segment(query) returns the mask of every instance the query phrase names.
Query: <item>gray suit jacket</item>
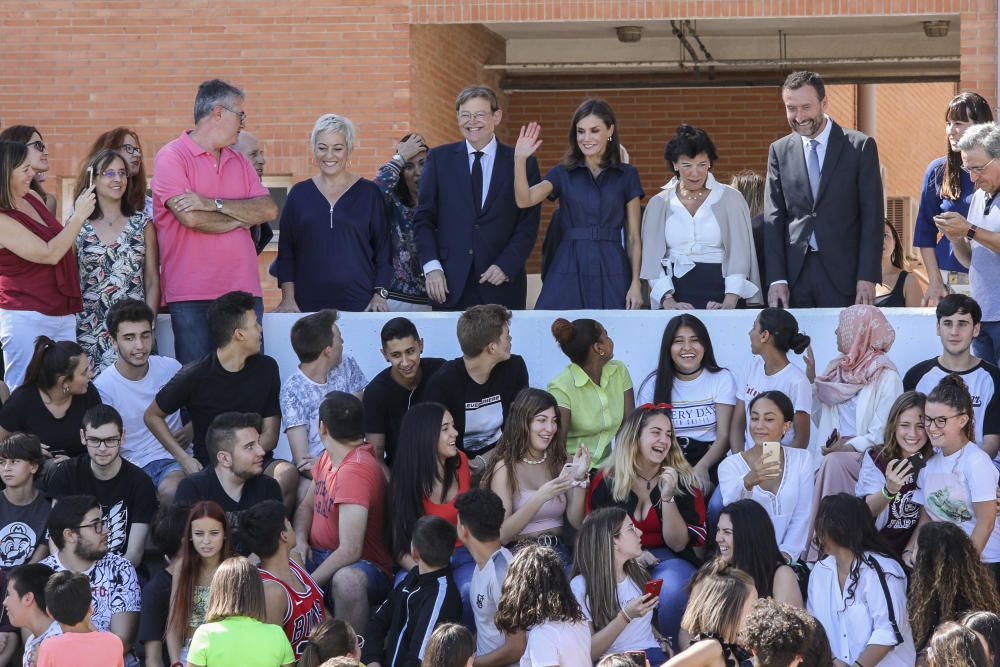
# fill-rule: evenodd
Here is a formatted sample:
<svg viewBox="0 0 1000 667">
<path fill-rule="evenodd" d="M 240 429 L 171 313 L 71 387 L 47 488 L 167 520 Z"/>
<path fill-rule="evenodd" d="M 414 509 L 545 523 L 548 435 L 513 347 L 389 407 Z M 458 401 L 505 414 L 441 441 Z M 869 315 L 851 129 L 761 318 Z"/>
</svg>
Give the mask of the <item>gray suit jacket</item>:
<svg viewBox="0 0 1000 667">
<path fill-rule="evenodd" d="M 833 120 L 816 201 L 812 197 L 801 136 L 792 133 L 772 143 L 769 151 L 764 203 L 764 237 L 767 275 L 764 290 L 774 281 L 785 280 L 794 285 L 802 269 L 811 233 L 815 232 L 821 262 L 838 292 L 854 295 L 857 280 L 880 282 L 884 210 L 883 189 L 875 140 L 857 131 L 841 129 Z"/>
</svg>

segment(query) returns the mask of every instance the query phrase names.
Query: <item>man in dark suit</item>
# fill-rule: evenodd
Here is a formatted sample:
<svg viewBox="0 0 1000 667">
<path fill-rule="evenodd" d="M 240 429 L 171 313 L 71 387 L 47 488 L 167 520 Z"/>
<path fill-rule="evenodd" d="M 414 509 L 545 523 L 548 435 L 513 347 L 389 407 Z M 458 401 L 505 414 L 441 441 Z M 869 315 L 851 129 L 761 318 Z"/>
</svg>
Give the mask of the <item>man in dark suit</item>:
<svg viewBox="0 0 1000 667">
<path fill-rule="evenodd" d="M 828 105 L 823 82 L 818 73 L 794 72 L 785 81 L 781 94 L 792 133 L 770 145 L 764 207 L 764 233 L 769 305 L 775 307 L 837 307 L 873 303 L 876 283 L 881 280 L 881 261 L 884 212 L 883 189 L 875 140 L 857 131 L 842 128 L 825 114 Z"/>
<path fill-rule="evenodd" d="M 436 309 L 463 310 L 472 305 L 495 303 L 514 309 L 524 309 L 526 299 L 525 265 L 536 239 L 539 223 L 539 207 L 521 210 L 516 206 L 513 188 L 513 148 L 498 142 L 494 131 L 502 116 L 495 93 L 484 85 L 463 89 L 456 101 L 457 120 L 465 141 L 439 146 L 428 153 L 420 183 L 415 223 L 416 245 L 426 279 L 427 291 Z M 537 163 L 533 158 L 528 161 L 528 180 L 533 184 L 540 180 Z"/>
</svg>

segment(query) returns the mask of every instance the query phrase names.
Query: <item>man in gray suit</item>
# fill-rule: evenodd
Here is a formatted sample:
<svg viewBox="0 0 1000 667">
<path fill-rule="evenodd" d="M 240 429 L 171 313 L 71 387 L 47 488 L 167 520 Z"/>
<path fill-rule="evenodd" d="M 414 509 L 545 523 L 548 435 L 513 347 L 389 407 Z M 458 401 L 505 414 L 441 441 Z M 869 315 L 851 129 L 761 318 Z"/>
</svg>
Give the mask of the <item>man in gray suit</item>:
<svg viewBox="0 0 1000 667">
<path fill-rule="evenodd" d="M 770 145 L 764 205 L 764 237 L 769 305 L 773 307 L 837 307 L 873 303 L 876 283 L 881 280 L 881 262 L 884 216 L 883 189 L 875 140 L 857 131 L 842 128 L 825 114 L 829 104 L 821 77 L 813 72 L 803 71 L 790 74 L 781 88 L 786 115 L 793 132 Z"/>
</svg>

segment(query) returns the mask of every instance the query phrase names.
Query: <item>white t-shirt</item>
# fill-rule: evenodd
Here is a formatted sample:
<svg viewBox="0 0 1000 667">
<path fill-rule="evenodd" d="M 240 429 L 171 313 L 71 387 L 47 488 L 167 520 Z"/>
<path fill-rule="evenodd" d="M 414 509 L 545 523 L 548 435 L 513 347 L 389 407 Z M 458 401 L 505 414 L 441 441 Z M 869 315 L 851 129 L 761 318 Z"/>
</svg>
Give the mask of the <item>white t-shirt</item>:
<svg viewBox="0 0 1000 667">
<path fill-rule="evenodd" d="M 149 367 L 145 377 L 137 381 L 127 380 L 114 365 L 108 366 L 94 381 L 104 403 L 113 406 L 122 416 L 125 433 L 121 454 L 123 458 L 141 468 L 154 461 L 173 458 L 146 426 L 144 420 L 144 412 L 155 399 L 157 393 L 182 367 L 174 358 L 152 355 L 148 359 Z M 164 419 L 173 433 L 183 426 L 179 412 L 174 412 Z"/>
<path fill-rule="evenodd" d="M 495 625 L 495 616 L 507 567 L 514 555 L 506 548 L 501 546 L 490 558 L 483 568 L 476 567 L 473 571 L 469 591 L 469 598 L 473 608 L 473 614 L 475 619 L 477 640 L 476 655 L 481 656 L 495 651 L 505 643 L 506 637 Z"/>
<path fill-rule="evenodd" d="M 772 375 L 766 375 L 763 357 L 755 355 L 747 367 L 738 386 L 736 397 L 744 402 L 746 423 L 745 434 L 745 448 L 750 449 L 755 445 L 749 431 L 750 417 L 750 403 L 754 397 L 767 391 L 779 391 L 788 396 L 792 403 L 795 411 L 810 414 L 812 409 L 812 387 L 804 371 L 794 364 L 790 363 L 783 369 Z M 782 439 L 780 443 L 791 446 L 796 432 L 793 426 Z"/>
<path fill-rule="evenodd" d="M 308 430 L 309 455 L 317 459 L 324 452 L 318 429 L 319 407 L 327 393 L 334 391 L 354 393 L 363 391 L 368 381 L 355 359 L 348 355 L 344 355 L 340 364 L 329 372 L 327 380 L 324 384 L 316 383 L 305 375 L 299 368 L 285 380 L 280 390 L 279 398 L 284 431 L 299 426 L 306 426 Z"/>
<path fill-rule="evenodd" d="M 923 506 L 932 520 L 947 521 L 957 525 L 970 537 L 976 524 L 973 502 L 995 501 L 1000 472 L 992 465 L 988 454 L 975 445 L 967 445 L 949 456 L 945 456 L 938 449 L 918 475 L 917 488 L 913 497 L 914 502 Z M 996 524 L 982 552 L 981 558 L 984 563 L 1000 562 L 1000 531 Z"/>
<path fill-rule="evenodd" d="M 717 427 L 716 404 L 736 405 L 736 385 L 734 375 L 726 368 L 716 372 L 703 371 L 696 379 L 686 380 L 680 375 L 675 376 L 671 393 L 672 419 L 677 436 L 705 442 L 714 442 L 717 436 Z M 635 405 L 652 404 L 658 372 L 654 371 L 641 383 Z"/>
<path fill-rule="evenodd" d="M 645 615 L 634 618 L 615 639 L 604 655 L 640 650 L 658 646 L 652 631 L 652 611 Z M 616 587 L 619 604 L 623 607 L 634 599 L 643 595 L 643 590 L 627 575 Z M 586 594 L 586 584 L 582 575 L 578 575 L 571 580 L 571 587 L 586 620 L 592 621 Z"/>
<path fill-rule="evenodd" d="M 593 665 L 590 655 L 591 634 L 587 622 L 574 623 L 547 621 L 532 628 L 526 633 L 527 643 L 525 652 L 520 660 L 520 667 L 547 667 L 555 665 L 562 667 L 579 667 Z"/>
</svg>

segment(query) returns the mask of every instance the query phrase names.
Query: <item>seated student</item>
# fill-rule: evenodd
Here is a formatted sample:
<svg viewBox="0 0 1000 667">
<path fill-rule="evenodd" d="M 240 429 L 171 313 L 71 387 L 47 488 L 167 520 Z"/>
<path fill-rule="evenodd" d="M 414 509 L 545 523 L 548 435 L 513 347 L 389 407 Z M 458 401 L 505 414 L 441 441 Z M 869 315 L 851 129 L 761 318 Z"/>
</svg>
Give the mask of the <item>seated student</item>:
<svg viewBox="0 0 1000 667">
<path fill-rule="evenodd" d="M 749 429 L 756 445 L 752 448 L 728 457 L 719 465 L 719 490 L 723 504 L 727 505 L 741 499 L 748 498 L 757 502 L 766 510 L 771 520 L 782 556 L 788 564 L 797 560 L 805 549 L 812 503 L 814 470 L 812 457 L 807 450 L 781 445 L 779 451 L 779 462 L 766 463 L 763 459 L 763 449 L 760 445 L 765 442 L 782 442 L 783 436 L 792 428 L 795 411 L 790 399 L 779 391 L 766 391 L 752 398 L 749 405 L 750 415 Z"/>
<path fill-rule="evenodd" d="M 997 485 L 1000 474 L 994 466 L 988 465 L 990 456 L 974 444 L 974 418 L 973 400 L 964 381 L 956 373 L 947 376 L 928 394 L 925 405 L 925 427 L 935 452 L 918 475 L 913 501 L 921 506 L 918 526 L 903 554 L 903 562 L 912 565 L 920 526 L 930 521 L 946 521 L 958 525 L 971 538 L 982 561 L 988 565 L 1000 583 L 1000 529 L 997 525 Z"/>
<path fill-rule="evenodd" d="M 81 436 L 88 454 L 65 461 L 58 465 L 49 477 L 48 494 L 55 498 L 66 496 L 89 495 L 97 497 L 102 509 L 109 551 L 125 556 L 134 566 L 138 566 L 143 556 L 149 525 L 157 508 L 156 491 L 150 478 L 138 467 L 122 458 L 120 446 L 124 435 L 122 418 L 113 407 L 104 404 L 91 407 L 83 417 Z"/>
<path fill-rule="evenodd" d="M 221 563 L 233 554 L 233 542 L 227 517 L 218 504 L 211 501 L 199 501 L 191 507 L 183 534 L 179 566 L 171 583 L 169 615 L 166 626 L 165 641 L 172 666 L 175 662 L 184 663 L 188 653 L 190 640 L 195 630 L 205 622 L 208 603 L 210 584 Z"/>
<path fill-rule="evenodd" d="M 91 625 L 92 604 L 90 598 L 90 581 L 85 574 L 62 571 L 52 575 L 45 587 L 47 614 L 60 624 L 61 634 L 51 637 L 39 646 L 37 667 L 59 667 L 70 664 L 86 667 L 124 667 L 123 648 L 121 640 L 111 632 L 95 630 Z"/>
<path fill-rule="evenodd" d="M 636 561 L 650 572 L 652 578 L 665 580 L 660 590 L 659 629 L 663 636 L 678 638 L 680 619 L 686 602 L 688 585 L 701 561 L 694 548 L 703 546 L 707 535 L 704 497 L 674 435 L 673 424 L 668 407 L 641 406 L 625 420 L 611 456 L 593 478 L 588 499 L 588 509 L 616 506 L 626 510 L 639 530 L 643 552 Z"/>
<path fill-rule="evenodd" d="M 732 372 L 718 365 L 709 333 L 704 323 L 692 314 L 684 313 L 671 318 L 664 329 L 657 368 L 643 380 L 636 397 L 636 404 L 670 404 L 677 429 L 675 434 L 700 488 L 708 492 L 717 484 L 717 467 L 729 451 L 729 431 L 736 399 L 736 383 Z"/>
<path fill-rule="evenodd" d="M 5 596 L 3 605 L 8 615 L 11 624 L 26 633 L 23 654 L 23 667 L 37 667 L 38 650 L 43 641 L 62 632 L 60 624 L 47 615 L 44 592 L 46 583 L 53 573 L 52 568 L 40 563 L 29 563 L 15 568 L 8 573 Z M 16 648 L 18 642 L 14 641 L 12 645 Z"/>
<path fill-rule="evenodd" d="M 15 432 L 30 433 L 37 436 L 42 443 L 47 455 L 54 456 L 56 461 L 85 453 L 80 441 L 79 430 L 83 415 L 90 407 L 101 403 L 101 397 L 91 381 L 92 376 L 88 356 L 75 341 L 56 341 L 41 335 L 36 341 L 33 355 L 26 371 L 24 381 L 11 395 L 0 410 L 0 440 Z"/>
<path fill-rule="evenodd" d="M 262 581 L 255 567 L 244 557 L 232 557 L 222 563 L 211 582 L 205 621 L 194 633 L 187 659 L 187 667 L 227 667 L 231 665 L 243 667 L 293 667 L 295 660 L 288 640 L 280 626 L 269 624 L 266 620 L 265 601 Z"/>
<path fill-rule="evenodd" d="M 434 629 L 427 642 L 423 665 L 427 667 L 473 667 L 474 663 L 476 643 L 473 634 L 466 627 L 456 623 L 441 623 Z"/>
<path fill-rule="evenodd" d="M 259 444 L 264 453 L 264 472 L 278 481 L 287 507 L 292 511 L 298 484 L 298 473 L 290 463 L 272 458 L 278 439 L 281 418 L 279 404 L 280 380 L 278 366 L 274 359 L 261 353 L 262 329 L 254 308 L 254 298 L 246 292 L 230 292 L 213 301 L 208 308 L 208 321 L 217 349 L 204 357 L 183 367 L 157 394 L 145 413 L 145 423 L 167 451 L 181 464 L 186 475 L 193 475 L 207 465 L 216 463 L 208 447 L 208 430 L 214 418 L 226 412 L 256 413 L 261 418 Z M 175 438 L 165 417 L 185 407 L 193 425 L 193 458 Z"/>
<path fill-rule="evenodd" d="M 117 357 L 113 365 L 106 367 L 94 381 L 104 403 L 112 406 L 121 414 L 125 432 L 120 451 L 123 459 L 139 467 L 152 479 L 161 502 L 169 504 L 184 473 L 179 463 L 160 443 L 144 422 L 144 413 L 159 391 L 182 367 L 174 358 L 152 354 L 154 342 L 153 327 L 155 317 L 148 305 L 138 299 L 123 299 L 114 303 L 109 310 L 106 324 Z M 187 445 L 192 435 L 191 424 L 183 425 L 178 411 L 163 418 L 178 444 Z"/>
<path fill-rule="evenodd" d="M 151 526 L 150 539 L 155 549 L 164 556 L 167 565 L 158 571 L 142 588 L 142 601 L 137 640 L 144 643 L 146 667 L 165 667 L 171 664 L 164 639 L 170 610 L 170 596 L 173 578 L 180 563 L 182 543 L 185 539 L 190 506 L 182 504 L 163 505 L 154 517 Z"/>
<path fill-rule="evenodd" d="M 375 449 L 377 459 L 386 463 L 391 468 L 394 455 L 400 439 L 400 428 L 403 417 L 410 406 L 420 401 L 431 376 L 446 362 L 443 358 L 423 357 L 424 343 L 412 321 L 403 317 L 397 317 L 388 321 L 381 329 L 381 353 L 390 366 L 376 375 L 365 389 L 363 400 L 364 404 L 366 437 Z"/>
<path fill-rule="evenodd" d="M 572 561 L 569 548 L 562 538 L 566 524 L 578 529 L 584 517 L 590 461 L 589 448 L 578 448 L 576 456 L 568 460 L 565 443 L 560 433 L 560 418 L 555 397 L 541 389 L 527 388 L 520 391 L 510 408 L 503 433 L 483 480 L 483 486 L 490 489 L 501 498 L 507 515 L 500 530 L 500 540 L 507 545 L 522 540 L 540 541 L 555 548 L 568 567 Z"/>
<path fill-rule="evenodd" d="M 300 658 L 311 630 L 322 622 L 325 616 L 322 591 L 303 568 L 290 558 L 291 551 L 296 545 L 295 533 L 285 514 L 283 505 L 277 501 L 265 501 L 244 512 L 240 517 L 240 532 L 247 550 L 260 558 L 258 570 L 263 581 L 268 622 L 283 627 L 292 647 L 296 659 Z"/>
<path fill-rule="evenodd" d="M 456 497 L 455 506 L 458 512 L 457 534 L 459 538 L 475 559 L 476 565 L 470 585 L 470 599 L 475 601 L 473 605 L 476 632 L 475 665 L 479 667 L 506 667 L 519 661 L 525 650 L 525 632 L 518 632 L 508 635 L 499 631 L 494 621 L 508 565 L 513 558 L 511 551 L 501 545 L 500 534 L 505 512 L 501 499 L 494 492 L 483 489 L 473 489 Z"/>
<path fill-rule="evenodd" d="M 614 359 L 614 344 L 603 325 L 592 319 L 577 319 L 572 322 L 559 317 L 552 324 L 551 331 L 570 364 L 548 383 L 548 389 L 556 398 L 559 404 L 560 421 L 563 427 L 562 436 L 569 454 L 573 456 L 581 445 L 589 449 L 592 466 L 600 466 L 610 453 L 613 440 L 623 420 L 631 414 L 635 406 L 632 380 L 624 363 Z"/>
<path fill-rule="evenodd" d="M 454 419 L 454 427 L 458 433 L 458 446 L 468 458 L 470 471 L 477 476 L 484 472 L 493 449 L 499 441 L 507 412 L 517 393 L 529 384 L 528 370 L 522 357 L 511 353 L 510 323 L 512 315 L 505 307 L 494 304 L 472 306 L 459 317 L 457 324 L 457 337 L 463 356 L 446 362 L 428 381 L 422 401 L 444 404 Z"/>
<path fill-rule="evenodd" d="M 422 403 L 410 409 L 403 420 L 402 431 L 405 435 L 397 454 L 397 463 L 390 487 L 389 497 L 391 510 L 389 517 L 394 558 L 405 573 L 417 566 L 409 550 L 415 525 L 421 517 L 428 515 L 441 517 L 453 525 L 457 525 L 456 497 L 470 489 L 471 483 L 467 459 L 457 446 L 458 436 L 451 413 L 439 403 Z M 450 561 L 452 575 L 458 586 L 465 610 L 464 620 L 469 627 L 474 623 L 469 596 L 469 587 L 475 563 L 467 548 L 457 543 Z M 396 586 L 402 576 L 397 574 Z"/>
<path fill-rule="evenodd" d="M 367 383 L 366 377 L 353 357 L 343 354 L 344 342 L 336 322 L 339 317 L 338 310 L 325 309 L 295 320 L 290 333 L 292 347 L 300 362 L 295 372 L 284 381 L 280 390 L 280 403 L 283 425 L 296 468 L 308 478 L 312 467 L 323 451 L 318 425 L 319 405 L 330 391 L 342 391 L 361 395 Z"/>
<path fill-rule="evenodd" d="M 41 562 L 57 572 L 67 570 L 88 575 L 91 585 L 91 611 L 90 622 L 96 631 L 109 631 L 118 636 L 125 648 L 127 665 L 139 665 L 131 651 L 137 627 L 140 608 L 140 589 L 135 569 L 125 557 L 109 552 L 107 546 L 107 532 L 98 500 L 92 496 L 67 496 L 55 501 L 47 523 L 47 531 L 56 551 Z"/>
<path fill-rule="evenodd" d="M 331 660 L 342 657 L 353 661 L 352 665 L 358 665 L 361 656 L 360 637 L 350 624 L 340 619 L 330 618 L 313 628 L 303 649 L 302 655 L 298 662 L 298 667 L 323 667 Z"/>
<path fill-rule="evenodd" d="M 373 615 L 364 634 L 366 639 L 362 652 L 362 661 L 369 667 L 409 667 L 419 665 L 424 657 L 428 638 L 433 628 L 442 622 L 460 622 L 462 617 L 462 602 L 449 565 L 457 534 L 453 525 L 438 516 L 426 516 L 419 519 L 413 529 L 410 555 L 416 565 L 390 593 L 388 598 Z"/>
<path fill-rule="evenodd" d="M 793 667 L 804 665 L 803 658 L 808 637 L 808 627 L 795 608 L 769 597 L 760 597 L 746 618 L 743 633 L 745 644 L 754 654 L 756 667 Z"/>
<path fill-rule="evenodd" d="M 236 527 L 236 515 L 264 500 L 282 500 L 281 489 L 275 480 L 263 474 L 265 454 L 259 442 L 261 421 L 257 414 L 229 412 L 215 416 L 205 438 L 208 450 L 213 457 L 213 465 L 183 479 L 178 487 L 174 502 L 192 505 L 199 501 L 214 501 L 231 517 L 231 526 Z M 235 549 L 241 550 L 238 534 L 235 541 Z"/>
<path fill-rule="evenodd" d="M 598 660 L 602 655 L 630 651 L 642 651 L 651 664 L 659 665 L 667 659 L 653 630 L 653 611 L 659 604 L 658 596 L 644 593 L 643 587 L 650 578 L 648 572 L 635 560 L 642 554 L 641 531 L 635 526 L 625 510 L 619 507 L 605 507 L 587 516 L 579 533 L 571 587 L 591 628 L 591 660 Z"/>
<path fill-rule="evenodd" d="M 573 667 L 593 664 L 590 657 L 591 633 L 579 604 L 572 591 L 561 560 L 553 549 L 532 543 L 517 552 L 509 565 L 496 616 L 496 624 L 499 630 L 509 635 L 523 632 L 526 636 L 526 648 L 520 663 L 523 667 L 544 666 Z"/>
<path fill-rule="evenodd" d="M 863 500 L 845 492 L 824 497 L 816 514 L 815 539 L 824 558 L 816 564 L 810 575 L 807 600 L 808 609 L 825 628 L 835 658 L 845 664 L 879 665 L 885 667 L 913 667 L 916 657 L 907 611 L 906 576 L 903 567 L 877 532 L 868 507 Z"/>
<path fill-rule="evenodd" d="M 961 665 L 965 667 L 991 667 L 993 661 L 989 659 L 984 644 L 974 631 L 956 622 L 946 622 L 941 624 L 936 628 L 929 645 L 927 667 L 950 667 L 954 665 Z"/>
<path fill-rule="evenodd" d="M 789 350 L 801 355 L 810 344 L 810 337 L 799 331 L 797 320 L 789 311 L 776 308 L 765 308 L 758 315 L 749 334 L 751 351 L 754 357 L 741 376 L 737 377 L 736 403 L 730 430 L 730 448 L 735 453 L 754 447 L 756 441 L 751 433 L 749 403 L 757 396 L 768 391 L 779 391 L 791 400 L 794 410 L 793 424 L 785 433 L 781 444 L 799 449 L 807 449 L 810 439 L 810 416 L 812 409 L 812 387 L 804 371 L 788 360 Z"/>
<path fill-rule="evenodd" d="M 309 553 L 306 561 L 317 584 L 327 587 L 327 600 L 335 616 L 349 621 L 358 628 L 367 622 L 370 608 L 381 603 L 389 589 L 393 561 L 384 542 L 386 480 L 372 449 L 364 440 L 364 418 L 361 400 L 349 393 L 336 391 L 328 394 L 319 407 L 320 433 L 324 449 L 313 467 L 313 480 L 295 515 L 296 541 L 299 551 Z"/>
<path fill-rule="evenodd" d="M 941 355 L 916 364 L 907 371 L 903 379 L 903 386 L 906 391 L 916 390 L 924 394 L 930 393 L 946 375 L 955 373 L 964 381 L 972 398 L 974 431 L 971 439 L 994 460 L 994 465 L 1000 466 L 1000 370 L 991 363 L 974 356 L 971 351 L 973 339 L 979 335 L 982 312 L 978 303 L 966 294 L 950 294 L 940 300 L 936 308 L 937 331 L 942 343 Z"/>
<path fill-rule="evenodd" d="M 990 667 L 996 667 L 998 659 L 1000 659 L 1000 617 L 997 613 L 986 611 L 975 611 L 967 614 L 960 619 L 960 624 L 973 630 L 982 642 L 985 648 Z"/>
<path fill-rule="evenodd" d="M 0 473 L 4 486 L 0 499 L 0 569 L 5 570 L 30 562 L 36 562 L 48 555 L 48 545 L 45 539 L 45 527 L 51 507 L 49 499 L 37 489 L 37 481 L 41 473 L 44 458 L 41 444 L 37 436 L 21 433 L 14 433 L 0 441 Z"/>
</svg>

